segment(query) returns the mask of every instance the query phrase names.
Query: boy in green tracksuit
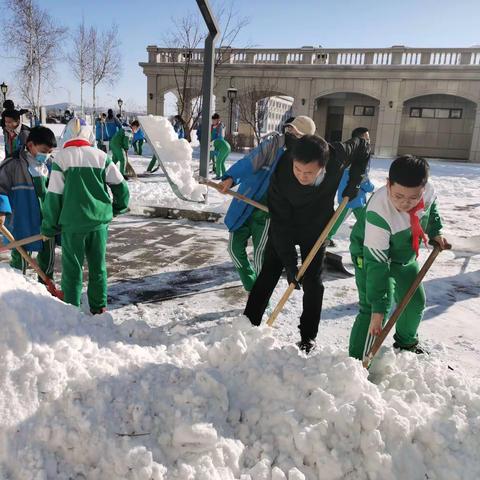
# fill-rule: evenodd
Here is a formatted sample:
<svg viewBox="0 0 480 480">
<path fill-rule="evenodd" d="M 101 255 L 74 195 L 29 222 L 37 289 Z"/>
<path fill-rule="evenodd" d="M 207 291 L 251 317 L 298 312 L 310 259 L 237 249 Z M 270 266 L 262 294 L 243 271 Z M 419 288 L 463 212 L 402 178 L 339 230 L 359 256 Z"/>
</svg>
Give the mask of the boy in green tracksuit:
<svg viewBox="0 0 480 480">
<path fill-rule="evenodd" d="M 405 295 L 420 270 L 417 260 L 421 240 L 426 243 L 428 238 L 437 242 L 441 248 L 446 248 L 448 244 L 441 234 L 442 225 L 437 206 L 435 193 L 432 185 L 428 182 L 429 166 L 426 160 L 409 155 L 398 157 L 391 165 L 387 184 L 373 195 L 366 208 L 362 210 L 351 234 L 351 243 L 350 250 L 355 268 L 355 276 L 359 297 L 359 311 L 350 334 L 349 355 L 362 361 L 373 344 L 374 337 L 380 334 L 393 300 L 398 304 Z M 425 353 L 418 345 L 417 330 L 425 308 L 425 291 L 420 285 L 397 322 L 394 347 L 419 353 Z"/>
<path fill-rule="evenodd" d="M 126 160 L 127 162 L 126 152 L 128 151 L 130 143 L 130 137 L 122 127 L 114 135 L 110 141 L 109 147 L 112 152 L 113 158 L 113 162 L 118 165 L 120 171 L 125 178 L 126 175 Z"/>
<path fill-rule="evenodd" d="M 231 152 L 231 148 L 229 143 L 224 139 L 217 139 L 213 141 L 213 148 L 214 146 L 213 154 L 215 165 L 215 171 L 217 180 L 222 178 L 225 173 L 225 162 Z"/>
<path fill-rule="evenodd" d="M 47 127 L 36 127 L 30 130 L 26 142 L 25 149 L 16 153 L 17 157 L 7 158 L 0 166 L 0 225 L 4 224 L 17 240 L 39 234 L 42 220 L 43 204 L 47 190 L 49 170 L 51 164 L 50 155 L 56 144 L 55 134 Z M 55 240 L 53 239 L 35 241 L 24 246 L 25 250 L 30 254 L 36 251 L 38 264 L 48 277 L 53 278 L 55 254 Z M 16 249 L 11 249 L 11 267 L 26 273 L 27 263 Z"/>
<path fill-rule="evenodd" d="M 106 310 L 107 296 L 107 274 L 105 261 L 108 226 L 113 216 L 125 212 L 128 206 L 129 194 L 127 184 L 116 166 L 106 153 L 94 147 L 90 127 L 81 124 L 81 120 L 74 118 L 72 130 L 74 137 L 65 142 L 62 150 L 57 154 L 53 163 L 49 186 L 44 205 L 44 216 L 41 228 L 43 234 L 50 237 L 61 231 L 62 237 L 62 287 L 65 302 L 76 306 L 80 306 L 83 276 L 83 264 L 86 256 L 89 269 L 88 288 L 88 301 L 92 314 L 102 313 Z M 113 203 L 108 191 L 107 184 L 113 195 Z"/>
</svg>

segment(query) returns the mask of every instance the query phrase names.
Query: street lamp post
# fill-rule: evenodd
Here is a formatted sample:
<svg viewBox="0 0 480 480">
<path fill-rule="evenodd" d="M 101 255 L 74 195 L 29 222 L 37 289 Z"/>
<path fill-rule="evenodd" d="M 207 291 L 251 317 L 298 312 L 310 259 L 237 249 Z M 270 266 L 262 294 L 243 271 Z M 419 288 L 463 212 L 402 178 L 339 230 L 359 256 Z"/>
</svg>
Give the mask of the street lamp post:
<svg viewBox="0 0 480 480">
<path fill-rule="evenodd" d="M 4 103 L 6 99 L 6 95 L 8 91 L 8 87 L 6 83 L 5 85 L 5 82 L 2 82 L 2 84 L 0 86 L 1 93 L 3 94 L 3 101 Z"/>
<path fill-rule="evenodd" d="M 120 112 L 120 116 L 122 116 L 122 109 L 123 101 L 120 97 L 117 102 L 119 107 Z"/>
<path fill-rule="evenodd" d="M 237 96 L 237 89 L 235 88 L 228 88 L 227 93 L 227 95 L 230 101 L 230 109 L 229 126 L 229 130 L 230 138 L 231 140 L 233 129 L 232 130 L 233 123 L 233 103 Z"/>
</svg>

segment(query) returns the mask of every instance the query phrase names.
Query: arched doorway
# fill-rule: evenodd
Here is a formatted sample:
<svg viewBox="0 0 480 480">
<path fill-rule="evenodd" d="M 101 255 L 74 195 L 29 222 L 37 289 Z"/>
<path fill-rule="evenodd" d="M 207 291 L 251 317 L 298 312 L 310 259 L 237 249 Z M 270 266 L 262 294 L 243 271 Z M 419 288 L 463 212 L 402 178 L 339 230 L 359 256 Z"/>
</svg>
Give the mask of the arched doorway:
<svg viewBox="0 0 480 480">
<path fill-rule="evenodd" d="M 314 120 L 317 127 L 317 133 L 328 141 L 341 141 L 350 138 L 352 130 L 358 127 L 365 127 L 369 129 L 370 137 L 373 147 L 375 143 L 378 122 L 379 106 L 379 100 L 369 96 L 362 94 L 350 92 L 339 92 L 326 95 L 316 98 L 314 108 Z"/>
<path fill-rule="evenodd" d="M 412 154 L 427 157 L 463 160 L 468 160 L 471 146 L 477 105 L 475 103 L 462 97 L 445 94 L 432 94 L 412 98 L 404 102 L 403 106 L 398 150 L 398 154 Z"/>
</svg>

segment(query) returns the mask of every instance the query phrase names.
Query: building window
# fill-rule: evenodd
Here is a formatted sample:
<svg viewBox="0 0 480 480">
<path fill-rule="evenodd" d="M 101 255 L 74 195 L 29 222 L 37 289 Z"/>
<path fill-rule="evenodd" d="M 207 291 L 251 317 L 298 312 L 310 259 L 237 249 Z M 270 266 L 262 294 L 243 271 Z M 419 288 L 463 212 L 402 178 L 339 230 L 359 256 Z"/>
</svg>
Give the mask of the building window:
<svg viewBox="0 0 480 480">
<path fill-rule="evenodd" d="M 425 118 L 448 119 L 461 119 L 463 114 L 463 109 L 434 108 L 424 108 L 414 107 L 410 109 L 410 117 L 417 118 Z"/>
<path fill-rule="evenodd" d="M 375 112 L 375 107 L 373 106 L 363 106 L 356 105 L 354 108 L 353 115 L 356 116 L 374 116 Z"/>
</svg>

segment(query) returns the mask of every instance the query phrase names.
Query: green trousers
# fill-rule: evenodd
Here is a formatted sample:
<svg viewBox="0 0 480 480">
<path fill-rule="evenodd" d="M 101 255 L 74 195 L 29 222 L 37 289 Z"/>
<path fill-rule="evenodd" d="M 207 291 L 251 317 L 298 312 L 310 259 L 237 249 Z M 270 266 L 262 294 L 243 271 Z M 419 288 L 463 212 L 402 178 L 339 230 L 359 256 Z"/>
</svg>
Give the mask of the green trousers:
<svg viewBox="0 0 480 480">
<path fill-rule="evenodd" d="M 89 271 L 87 292 L 90 309 L 93 313 L 99 311 L 107 305 L 107 289 L 106 246 L 108 235 L 108 228 L 106 226 L 101 229 L 85 233 L 74 233 L 62 232 L 62 289 L 64 293 L 64 301 L 76 306 L 80 305 L 83 282 L 83 265 L 86 256 Z"/>
<path fill-rule="evenodd" d="M 113 147 L 111 148 L 112 154 L 112 158 L 114 163 L 117 164 L 122 175 L 125 175 L 126 163 L 126 158 L 125 151 L 121 148 L 117 147 Z"/>
<path fill-rule="evenodd" d="M 222 177 L 225 173 L 225 162 L 229 155 L 231 151 L 231 147 L 230 147 L 229 143 L 224 140 L 214 140 L 214 162 L 215 166 L 214 170 L 217 176 L 218 177 Z"/>
<path fill-rule="evenodd" d="M 356 219 L 358 219 L 359 212 L 361 211 L 362 207 L 353 209 L 347 208 L 345 208 L 340 215 L 331 230 L 328 237 L 329 240 L 333 238 L 342 224 L 351 213 L 353 213 Z"/>
<path fill-rule="evenodd" d="M 154 154 L 147 168 L 147 172 L 154 172 L 156 170 L 155 167 L 157 160 L 155 155 Z"/>
<path fill-rule="evenodd" d="M 133 147 L 136 154 L 141 155 L 142 155 L 143 150 L 143 146 L 144 140 L 142 139 L 138 139 L 140 140 L 135 140 L 133 143 Z"/>
<path fill-rule="evenodd" d="M 233 262 L 238 272 L 243 285 L 246 291 L 251 291 L 258 275 L 262 269 L 265 247 L 267 242 L 270 220 L 267 213 L 255 210 L 252 214 L 240 228 L 230 233 L 228 251 Z M 249 259 L 246 250 L 249 238 L 252 238 L 253 246 L 253 266 Z"/>
<path fill-rule="evenodd" d="M 372 308 L 367 299 L 366 294 L 367 279 L 362 257 L 352 257 L 355 268 L 355 277 L 359 298 L 359 311 L 352 328 L 349 343 L 349 356 L 362 360 L 373 344 L 375 338 L 368 333 L 372 312 Z M 395 342 L 402 348 L 412 348 L 418 344 L 417 330 L 425 308 L 425 292 L 421 284 L 395 324 L 396 330 L 394 337 Z M 388 290 L 388 303 L 392 305 L 392 298 L 398 305 L 412 284 L 419 271 L 418 263 L 414 261 L 406 265 L 391 262 Z"/>
<path fill-rule="evenodd" d="M 43 242 L 43 249 L 37 253 L 37 262 L 42 271 L 50 278 L 53 278 L 55 259 L 55 241 L 53 238 Z M 10 265 L 13 268 L 20 270 L 25 274 L 27 267 L 27 263 L 16 249 L 12 249 Z"/>
</svg>

